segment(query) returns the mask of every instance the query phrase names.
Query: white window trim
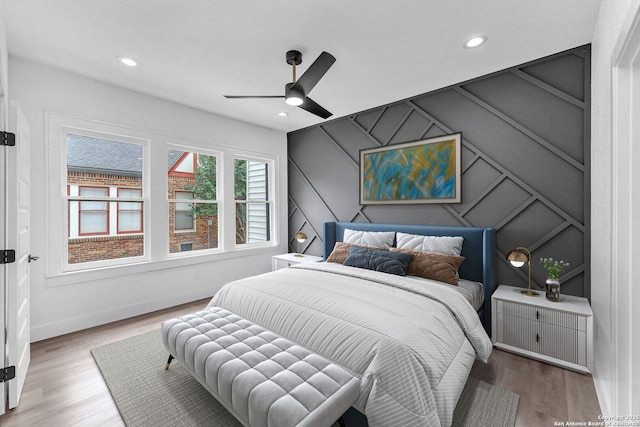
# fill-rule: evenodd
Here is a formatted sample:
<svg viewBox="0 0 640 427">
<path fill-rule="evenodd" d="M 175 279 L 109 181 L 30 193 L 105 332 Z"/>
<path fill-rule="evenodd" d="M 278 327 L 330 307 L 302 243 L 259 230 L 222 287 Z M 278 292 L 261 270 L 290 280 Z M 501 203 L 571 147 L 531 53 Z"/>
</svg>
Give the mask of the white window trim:
<svg viewBox="0 0 640 427">
<path fill-rule="evenodd" d="M 232 163 L 236 160 L 241 160 L 264 163 L 268 165 L 268 176 L 269 180 L 268 187 L 268 191 L 269 196 L 268 200 L 235 200 L 234 196 L 233 205 L 234 230 L 235 232 L 235 204 L 239 202 L 244 203 L 262 203 L 268 205 L 270 214 L 269 219 L 269 224 L 271 239 L 270 241 L 239 244 L 235 243 L 235 234 L 234 232 L 233 246 L 236 249 L 245 249 L 265 247 L 270 247 L 274 245 L 276 240 L 274 236 L 277 222 L 275 209 L 277 205 L 274 196 L 276 189 L 274 183 L 274 179 L 276 171 L 276 159 L 257 156 L 252 153 L 236 151 L 231 159 Z M 235 197 L 235 190 L 232 186 L 232 193 Z M 235 174 L 235 166 L 231 172 Z M 234 183 L 235 176 L 232 177 Z"/>
<path fill-rule="evenodd" d="M 279 173 L 279 155 L 249 150 L 240 150 L 236 147 L 210 142 L 191 140 L 124 126 L 45 111 L 45 174 L 47 178 L 45 202 L 45 210 L 49 212 L 45 229 L 45 287 L 54 287 L 164 269 L 182 267 L 244 256 L 248 253 L 255 254 L 271 254 L 279 243 L 278 217 Z M 141 200 L 145 206 L 143 214 L 144 256 L 112 260 L 94 268 L 84 268 L 72 271 L 63 269 L 62 258 L 66 264 L 68 238 L 66 229 L 67 209 L 66 203 L 60 203 L 67 195 L 66 184 L 66 136 L 67 132 L 143 144 L 143 196 Z M 219 156 L 219 162 L 225 162 L 218 170 L 219 248 L 206 250 L 169 254 L 168 217 L 169 208 L 166 168 L 153 168 L 148 166 L 162 161 L 166 165 L 166 152 L 170 148 Z M 225 224 L 225 218 L 235 218 L 235 204 L 230 199 L 226 204 L 224 194 L 233 194 L 233 162 L 234 158 L 269 162 L 271 181 L 269 185 L 272 206 L 271 227 L 271 241 L 263 244 L 235 245 L 235 222 Z M 65 225 L 63 233 L 59 233 L 61 223 Z M 152 210 L 155 220 L 151 221 Z"/>
<path fill-rule="evenodd" d="M 217 192 L 216 190 L 217 200 L 189 199 L 189 203 L 205 203 L 218 205 L 218 248 L 200 249 L 185 252 L 179 251 L 171 253 L 169 247 L 167 247 L 167 259 L 186 257 L 199 256 L 205 254 L 225 252 L 225 248 L 221 236 L 224 232 L 224 226 L 222 208 L 223 204 L 223 200 L 221 196 L 223 192 L 223 186 L 220 173 L 225 155 L 224 152 L 216 150 L 211 147 L 203 147 L 199 144 L 189 145 L 184 145 L 168 144 L 166 152 L 173 150 L 194 153 L 201 155 L 211 156 L 216 158 L 216 172 Z M 197 232 L 197 222 L 194 217 L 193 229 L 175 230 L 175 218 L 173 231 L 175 234 L 192 233 Z M 175 198 L 171 199 L 167 198 L 167 203 L 170 207 L 172 203 L 185 203 L 185 199 L 179 199 Z M 169 181 L 167 176 L 165 179 L 166 185 L 164 194 L 169 195 Z"/>
<path fill-rule="evenodd" d="M 68 239 L 66 227 L 60 227 L 59 224 L 68 224 L 67 201 L 78 200 L 80 196 L 67 196 L 66 138 L 69 133 L 91 137 L 115 140 L 142 145 L 143 154 L 142 198 L 138 199 L 148 206 L 149 200 L 146 187 L 149 180 L 149 139 L 139 132 L 113 125 L 73 117 L 69 117 L 47 112 L 45 116 L 47 162 L 45 166 L 45 172 L 48 179 L 48 188 L 45 205 L 49 213 L 45 239 L 47 252 L 45 267 L 46 277 L 52 277 L 76 271 L 83 270 L 97 269 L 136 263 L 149 260 L 149 239 L 144 238 L 144 255 L 142 256 L 75 264 L 68 264 Z M 148 208 L 144 214 L 144 223 L 148 223 Z M 114 201 L 109 196 L 108 201 Z"/>
</svg>

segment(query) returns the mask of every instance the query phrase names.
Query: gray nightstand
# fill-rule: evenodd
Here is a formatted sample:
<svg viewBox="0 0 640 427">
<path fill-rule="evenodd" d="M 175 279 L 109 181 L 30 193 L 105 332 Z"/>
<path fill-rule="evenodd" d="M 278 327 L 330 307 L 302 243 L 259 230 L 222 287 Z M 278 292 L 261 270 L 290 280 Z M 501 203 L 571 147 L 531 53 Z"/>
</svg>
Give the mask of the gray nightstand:
<svg viewBox="0 0 640 427">
<path fill-rule="evenodd" d="M 548 301 L 542 291 L 538 297 L 529 297 L 522 294 L 520 288 L 502 285 L 492 294 L 492 340 L 496 348 L 501 349 L 584 373 L 593 372 L 593 314 L 587 299 L 563 294 L 559 302 Z"/>
<path fill-rule="evenodd" d="M 323 257 L 310 255 L 304 255 L 300 257 L 293 253 L 286 254 L 276 255 L 272 257 L 272 272 L 284 268 L 286 268 L 292 265 L 301 263 L 306 262 L 318 262 L 323 260 Z"/>
</svg>

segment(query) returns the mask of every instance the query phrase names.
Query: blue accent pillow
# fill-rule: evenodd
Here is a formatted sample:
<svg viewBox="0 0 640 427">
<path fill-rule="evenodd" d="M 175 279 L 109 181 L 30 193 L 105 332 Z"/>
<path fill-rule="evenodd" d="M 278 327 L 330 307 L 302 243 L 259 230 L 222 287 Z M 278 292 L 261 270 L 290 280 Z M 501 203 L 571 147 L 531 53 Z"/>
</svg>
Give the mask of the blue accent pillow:
<svg viewBox="0 0 640 427">
<path fill-rule="evenodd" d="M 345 265 L 393 274 L 402 276 L 406 275 L 406 269 L 414 257 L 414 254 L 396 252 L 392 252 L 364 247 L 352 246 L 349 251 L 349 254 L 343 263 Z"/>
</svg>

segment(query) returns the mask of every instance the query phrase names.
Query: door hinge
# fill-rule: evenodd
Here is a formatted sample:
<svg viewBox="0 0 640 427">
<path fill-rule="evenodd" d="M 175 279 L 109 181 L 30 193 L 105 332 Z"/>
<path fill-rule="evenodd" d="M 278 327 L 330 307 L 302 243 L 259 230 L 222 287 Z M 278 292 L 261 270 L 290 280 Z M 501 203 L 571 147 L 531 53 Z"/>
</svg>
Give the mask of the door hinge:
<svg viewBox="0 0 640 427">
<path fill-rule="evenodd" d="M 0 253 L 0 264 L 6 264 L 15 262 L 15 250 L 10 249 L 8 250 L 1 250 Z"/>
<path fill-rule="evenodd" d="M 14 146 L 16 145 L 15 138 L 15 134 L 10 132 L 2 131 L 0 131 L 0 145 L 5 146 Z"/>
<path fill-rule="evenodd" d="M 4 368 L 0 370 L 0 383 L 5 382 L 11 380 L 15 378 L 15 366 L 9 366 L 11 367 Z"/>
</svg>

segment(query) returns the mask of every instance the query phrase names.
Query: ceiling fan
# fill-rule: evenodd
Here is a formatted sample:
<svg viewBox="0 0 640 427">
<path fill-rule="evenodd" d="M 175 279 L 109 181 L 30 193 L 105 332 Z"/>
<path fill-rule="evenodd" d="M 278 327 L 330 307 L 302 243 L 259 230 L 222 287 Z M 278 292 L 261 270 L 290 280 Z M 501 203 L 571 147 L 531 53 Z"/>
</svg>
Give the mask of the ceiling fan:
<svg viewBox="0 0 640 427">
<path fill-rule="evenodd" d="M 302 63 L 302 54 L 296 50 L 291 50 L 286 53 L 286 62 L 292 66 L 293 78 L 293 82 L 285 84 L 285 91 L 284 95 L 245 96 L 223 95 L 227 98 L 232 99 L 279 98 L 284 98 L 286 103 L 293 106 L 297 106 L 324 119 L 331 117 L 331 113 L 311 99 L 307 95 L 316 85 L 333 64 L 336 60 L 332 55 L 326 52 L 322 52 L 306 71 L 301 75 L 299 79 L 296 79 L 296 66 Z"/>
</svg>

